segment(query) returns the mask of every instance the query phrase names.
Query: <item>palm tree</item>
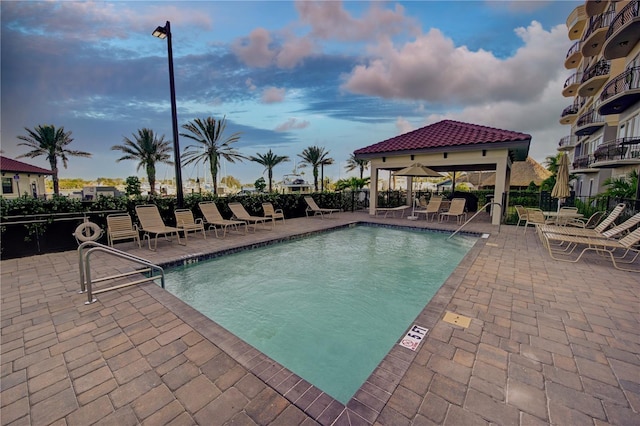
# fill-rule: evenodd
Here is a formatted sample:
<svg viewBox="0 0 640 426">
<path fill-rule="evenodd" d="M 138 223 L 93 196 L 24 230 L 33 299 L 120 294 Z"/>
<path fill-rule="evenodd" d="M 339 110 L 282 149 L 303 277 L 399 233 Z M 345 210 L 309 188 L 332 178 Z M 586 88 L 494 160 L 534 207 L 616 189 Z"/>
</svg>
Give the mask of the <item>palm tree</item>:
<svg viewBox="0 0 640 426">
<path fill-rule="evenodd" d="M 352 153 L 347 161 L 346 170 L 348 172 L 352 171 L 358 168 L 360 172 L 360 179 L 363 179 L 363 175 L 364 171 L 368 169 L 369 165 L 369 161 L 364 159 L 357 159 L 353 153 Z"/>
<path fill-rule="evenodd" d="M 29 136 L 17 136 L 19 140 L 25 141 L 17 145 L 20 146 L 27 146 L 33 150 L 17 157 L 18 158 L 26 157 L 33 158 L 45 155 L 50 165 L 52 173 L 54 194 L 59 196 L 58 159 L 62 160 L 65 170 L 68 164 L 68 156 L 91 157 L 92 154 L 84 151 L 70 150 L 65 147 L 73 141 L 71 137 L 71 131 L 65 133 L 63 127 L 56 129 L 54 125 L 39 125 L 32 130 L 25 128 Z"/>
<path fill-rule="evenodd" d="M 115 161 L 119 162 L 125 160 L 138 160 L 137 171 L 142 167 L 145 167 L 148 180 L 150 187 L 150 194 L 155 196 L 156 168 L 156 163 L 174 164 L 170 159 L 170 154 L 172 150 L 172 146 L 170 142 L 164 140 L 164 135 L 157 137 L 151 129 L 146 128 L 138 129 L 138 134 L 132 134 L 133 139 L 123 138 L 124 145 L 113 145 L 110 150 L 117 150 L 122 151 L 125 155 Z"/>
<path fill-rule="evenodd" d="M 281 163 L 286 161 L 290 161 L 288 156 L 280 156 L 273 153 L 271 149 L 265 154 L 256 153 L 256 157 L 250 155 L 249 160 L 257 163 L 262 165 L 268 173 L 268 184 L 269 192 L 272 192 L 273 168 L 277 165 Z"/>
<path fill-rule="evenodd" d="M 328 152 L 329 151 L 325 151 L 323 147 L 313 146 L 307 147 L 309 148 L 304 149 L 302 153 L 297 155 L 302 159 L 303 165 L 308 165 L 313 168 L 314 184 L 315 191 L 318 191 L 318 167 L 324 162 L 331 159 L 327 158 Z"/>
<path fill-rule="evenodd" d="M 201 162 L 210 164 L 210 172 L 212 177 L 214 194 L 217 194 L 217 176 L 220 169 L 220 157 L 221 157 L 233 164 L 237 160 L 241 161 L 246 158 L 230 146 L 239 140 L 241 133 L 235 133 L 223 140 L 223 134 L 226 127 L 226 116 L 221 120 L 216 121 L 212 116 L 205 119 L 197 119 L 182 126 L 185 130 L 191 132 L 186 134 L 182 133 L 180 135 L 197 142 L 197 144 L 186 146 L 183 156 L 183 165 L 187 165 L 193 163 L 197 164 Z"/>
<path fill-rule="evenodd" d="M 327 158 L 321 162 L 321 177 L 320 175 L 321 181 L 321 189 L 323 192 L 325 187 L 324 170 L 324 166 L 326 165 L 330 165 L 334 164 L 334 159 L 332 158 Z"/>
</svg>

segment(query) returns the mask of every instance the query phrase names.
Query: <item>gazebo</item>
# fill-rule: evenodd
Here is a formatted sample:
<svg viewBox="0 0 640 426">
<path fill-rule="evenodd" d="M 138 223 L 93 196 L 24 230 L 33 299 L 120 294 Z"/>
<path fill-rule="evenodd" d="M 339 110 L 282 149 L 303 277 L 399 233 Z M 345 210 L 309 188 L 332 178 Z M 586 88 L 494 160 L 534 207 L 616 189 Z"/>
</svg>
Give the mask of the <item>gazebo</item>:
<svg viewBox="0 0 640 426">
<path fill-rule="evenodd" d="M 444 120 L 433 124 L 353 151 L 356 158 L 369 160 L 371 173 L 370 204 L 370 214 L 375 215 L 377 200 L 379 170 L 395 171 L 415 163 L 419 163 L 439 172 L 472 171 L 495 171 L 496 180 L 493 198 L 502 204 L 503 209 L 492 209 L 492 224 L 499 225 L 508 199 L 512 162 L 526 160 L 531 140 L 531 135 L 523 133 L 450 120 Z"/>
</svg>

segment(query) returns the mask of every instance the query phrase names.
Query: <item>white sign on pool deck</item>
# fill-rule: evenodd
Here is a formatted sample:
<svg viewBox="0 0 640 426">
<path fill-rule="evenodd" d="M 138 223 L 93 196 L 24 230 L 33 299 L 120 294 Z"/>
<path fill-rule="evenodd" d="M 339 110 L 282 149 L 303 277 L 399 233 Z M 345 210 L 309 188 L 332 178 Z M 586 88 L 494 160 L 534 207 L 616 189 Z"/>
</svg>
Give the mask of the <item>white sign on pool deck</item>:
<svg viewBox="0 0 640 426">
<path fill-rule="evenodd" d="M 414 325 L 400 342 L 399 345 L 414 351 L 416 351 L 423 338 L 427 336 L 426 335 L 429 329 Z"/>
</svg>

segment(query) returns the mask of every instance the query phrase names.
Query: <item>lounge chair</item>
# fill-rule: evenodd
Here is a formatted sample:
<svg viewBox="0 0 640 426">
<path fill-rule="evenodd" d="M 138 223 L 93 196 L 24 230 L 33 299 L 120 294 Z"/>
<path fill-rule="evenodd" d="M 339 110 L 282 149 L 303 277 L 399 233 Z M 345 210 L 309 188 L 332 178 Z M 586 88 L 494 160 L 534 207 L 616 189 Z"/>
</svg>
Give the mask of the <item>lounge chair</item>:
<svg viewBox="0 0 640 426">
<path fill-rule="evenodd" d="M 390 213 L 394 218 L 396 213 L 396 212 L 400 212 L 401 214 L 400 218 L 403 218 L 405 211 L 411 206 L 404 205 L 403 206 L 384 208 L 376 208 L 376 216 L 379 214 L 384 214 L 384 218 L 386 218 Z"/>
<path fill-rule="evenodd" d="M 133 242 L 138 244 L 139 249 L 141 246 L 138 227 L 132 223 L 131 215 L 125 213 L 118 214 L 111 214 L 107 216 L 107 231 L 108 245 L 113 247 L 114 241 L 133 239 Z"/>
<path fill-rule="evenodd" d="M 304 199 L 307 205 L 305 213 L 308 218 L 310 213 L 313 213 L 313 216 L 320 215 L 323 220 L 326 213 L 329 215 L 335 212 L 340 212 L 340 209 L 324 208 L 319 207 L 315 201 L 311 196 L 305 196 Z"/>
<path fill-rule="evenodd" d="M 275 209 L 272 203 L 268 202 L 264 202 L 262 205 L 264 216 L 272 219 L 274 226 L 276 219 L 282 219 L 283 225 L 285 222 L 285 218 L 284 213 L 282 209 Z"/>
<path fill-rule="evenodd" d="M 587 221 L 584 221 L 584 219 L 574 219 L 567 221 L 566 226 L 578 227 L 585 229 L 592 229 L 596 227 L 600 222 L 606 213 L 605 211 L 597 211 L 591 215 Z"/>
<path fill-rule="evenodd" d="M 195 219 L 191 210 L 189 209 L 179 209 L 174 211 L 176 222 L 176 226 L 183 231 L 186 241 L 188 232 L 193 232 L 197 234 L 199 230 L 202 234 L 206 240 L 206 234 L 204 224 L 202 218 Z"/>
<path fill-rule="evenodd" d="M 454 198 L 451 202 L 450 206 L 448 211 L 439 213 L 439 222 L 442 222 L 445 217 L 447 220 L 451 217 L 456 217 L 457 223 L 461 224 L 466 217 L 465 208 L 466 203 L 466 199 L 462 198 Z"/>
<path fill-rule="evenodd" d="M 148 238 L 149 249 L 155 251 L 157 247 L 157 242 L 158 236 L 162 235 L 168 240 L 171 235 L 175 234 L 179 244 L 186 245 L 181 242 L 179 233 L 181 229 L 174 227 L 166 226 L 161 217 L 157 206 L 153 205 L 139 205 L 135 207 L 137 216 L 141 226 L 141 230 L 143 233 L 143 241 Z M 151 236 L 154 236 L 155 243 L 153 248 L 151 248 Z"/>
<path fill-rule="evenodd" d="M 527 217 L 527 210 L 524 206 L 520 205 L 515 205 L 515 209 L 517 213 L 518 217 L 518 221 L 517 222 L 516 227 L 519 227 L 521 223 L 525 223 L 526 225 Z"/>
<path fill-rule="evenodd" d="M 543 241 L 551 257 L 556 260 L 571 262 L 578 262 L 587 251 L 594 251 L 603 255 L 608 255 L 616 269 L 632 272 L 640 272 L 640 269 L 632 269 L 621 266 L 620 264 L 631 264 L 639 257 L 640 251 L 637 247 L 640 242 L 640 227 L 619 240 L 611 239 L 601 239 L 557 234 L 553 233 L 542 233 Z M 579 255 L 575 258 L 565 257 L 571 255 L 579 246 L 584 246 Z M 562 250 L 554 249 L 551 243 L 552 241 L 562 245 Z M 621 250 L 624 253 L 617 257 L 614 252 Z"/>
<path fill-rule="evenodd" d="M 618 238 L 626 233 L 640 223 L 640 213 L 636 213 L 635 215 L 629 218 L 620 224 L 606 230 L 602 231 L 599 225 L 592 229 L 566 226 L 548 225 L 538 225 L 538 233 L 551 233 L 565 235 L 579 236 L 589 238 Z"/>
<path fill-rule="evenodd" d="M 249 214 L 241 203 L 237 202 L 227 204 L 232 212 L 234 219 L 244 221 L 248 225 L 253 225 L 254 232 L 256 232 L 257 224 L 261 223 L 266 226 L 267 219 L 272 221 L 272 230 L 273 228 L 273 220 L 270 218 L 257 216 L 253 216 Z"/>
<path fill-rule="evenodd" d="M 215 233 L 216 237 L 218 237 L 217 230 L 217 226 L 221 227 L 223 231 L 223 238 L 225 238 L 228 226 L 237 231 L 239 226 L 244 226 L 246 235 L 248 230 L 247 223 L 243 221 L 224 219 L 214 201 L 210 201 L 208 202 L 200 202 L 199 207 L 202 213 L 203 213 L 205 225 L 208 225 L 208 229 L 213 229 Z"/>
<path fill-rule="evenodd" d="M 419 217 L 420 214 L 424 214 L 427 221 L 431 214 L 431 221 L 439 213 L 442 203 L 442 196 L 433 196 L 429 201 L 425 209 L 415 210 L 414 214 Z"/>
<path fill-rule="evenodd" d="M 526 234 L 527 229 L 530 224 L 536 227 L 539 225 L 545 225 L 551 222 L 545 217 L 544 213 L 541 209 L 537 208 L 526 208 L 526 216 L 527 218 L 525 222 L 524 229 L 524 233 Z M 536 228 L 538 230 L 540 229 Z"/>
</svg>

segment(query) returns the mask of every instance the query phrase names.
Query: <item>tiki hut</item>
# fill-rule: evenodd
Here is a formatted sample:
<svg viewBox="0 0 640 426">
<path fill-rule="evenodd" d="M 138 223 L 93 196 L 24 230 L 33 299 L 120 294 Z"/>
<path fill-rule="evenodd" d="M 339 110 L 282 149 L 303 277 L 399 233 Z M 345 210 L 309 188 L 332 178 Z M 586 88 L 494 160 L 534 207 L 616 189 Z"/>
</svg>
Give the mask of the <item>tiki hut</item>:
<svg viewBox="0 0 640 426">
<path fill-rule="evenodd" d="M 537 162 L 532 157 L 527 157 L 525 161 L 516 161 L 512 163 L 510 183 L 510 189 L 527 189 L 532 181 L 536 186 L 540 186 L 543 181 L 552 176 L 552 173 Z M 482 177 L 482 188 L 487 189 L 495 186 L 495 172 L 485 172 Z M 474 172 L 474 174 L 478 174 L 478 172 Z"/>
</svg>

